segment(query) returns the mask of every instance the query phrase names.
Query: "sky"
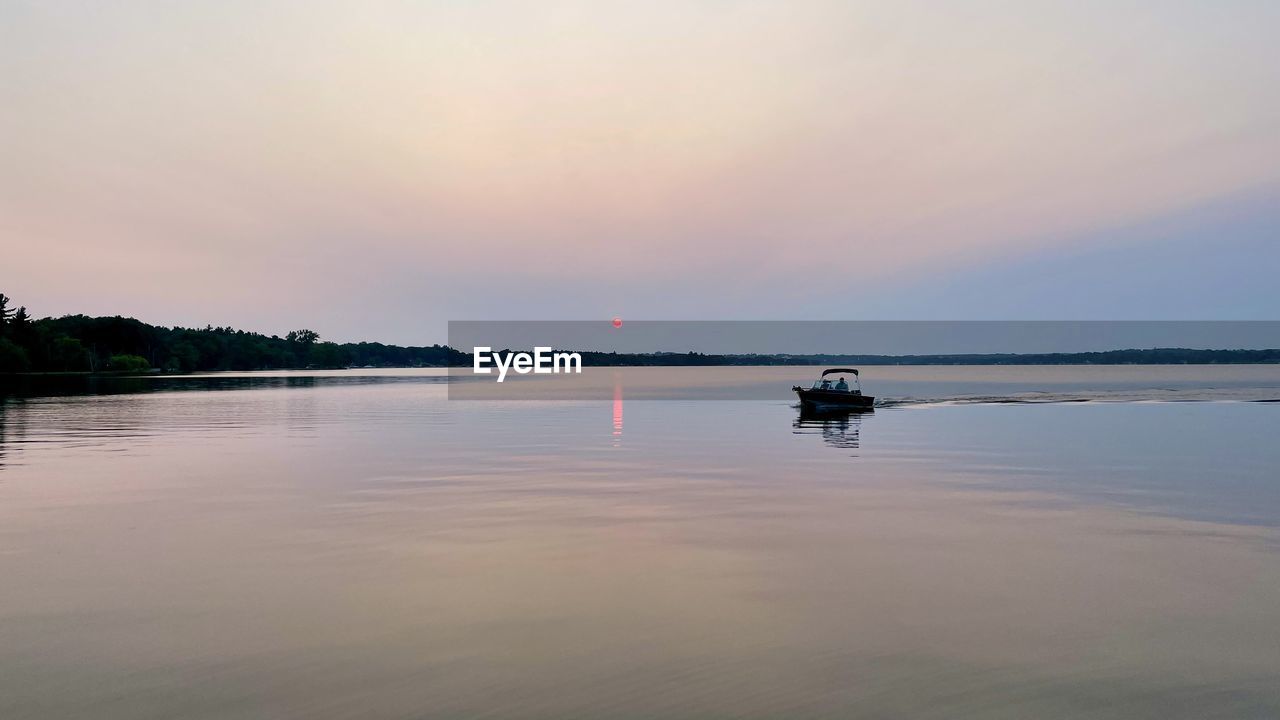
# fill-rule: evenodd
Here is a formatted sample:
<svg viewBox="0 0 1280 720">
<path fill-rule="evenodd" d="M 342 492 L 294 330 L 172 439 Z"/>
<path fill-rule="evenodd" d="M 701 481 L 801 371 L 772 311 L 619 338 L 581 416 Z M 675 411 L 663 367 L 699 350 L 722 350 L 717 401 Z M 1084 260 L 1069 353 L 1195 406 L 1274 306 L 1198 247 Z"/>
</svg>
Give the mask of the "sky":
<svg viewBox="0 0 1280 720">
<path fill-rule="evenodd" d="M 36 315 L 121 314 L 164 325 L 229 325 L 273 334 L 310 326 L 327 339 L 443 343 L 448 320 L 507 319 L 1280 319 L 1280 42 L 1280 2 L 822 2 L 816 1 L 544 2 L 20 2 L 0 0 L 0 289 Z"/>
</svg>

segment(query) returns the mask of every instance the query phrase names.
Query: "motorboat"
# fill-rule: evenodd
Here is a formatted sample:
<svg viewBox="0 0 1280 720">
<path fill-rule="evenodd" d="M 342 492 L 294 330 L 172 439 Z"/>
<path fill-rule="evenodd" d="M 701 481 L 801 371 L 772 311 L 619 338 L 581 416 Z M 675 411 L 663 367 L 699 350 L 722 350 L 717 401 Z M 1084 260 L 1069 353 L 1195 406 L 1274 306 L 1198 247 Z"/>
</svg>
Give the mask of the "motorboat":
<svg viewBox="0 0 1280 720">
<path fill-rule="evenodd" d="M 875 397 L 862 394 L 860 385 L 859 370 L 851 368 L 832 368 L 823 371 L 811 387 L 793 386 L 793 391 L 797 393 L 803 409 L 811 409 L 817 411 L 852 410 L 873 409 Z M 850 388 L 842 375 L 852 375 L 854 379 L 854 386 Z M 834 384 L 827 378 L 832 375 L 841 375 L 839 381 Z"/>
</svg>

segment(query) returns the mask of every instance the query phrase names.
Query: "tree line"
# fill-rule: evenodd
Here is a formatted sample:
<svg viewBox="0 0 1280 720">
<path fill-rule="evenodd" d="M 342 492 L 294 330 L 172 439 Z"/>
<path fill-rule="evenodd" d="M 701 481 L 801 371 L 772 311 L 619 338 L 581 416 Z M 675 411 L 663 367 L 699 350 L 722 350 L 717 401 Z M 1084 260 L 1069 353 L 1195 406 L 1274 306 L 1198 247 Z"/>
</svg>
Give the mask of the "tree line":
<svg viewBox="0 0 1280 720">
<path fill-rule="evenodd" d="M 338 343 L 323 341 L 317 333 L 308 329 L 293 330 L 282 337 L 223 327 L 188 328 L 154 326 L 132 318 L 73 315 L 33 320 L 25 307 L 11 308 L 12 300 L 0 292 L 0 372 L 143 372 L 157 370 L 171 372 L 320 368 L 330 369 L 357 366 L 392 367 L 426 367 L 470 363 L 470 357 L 441 345 L 407 347 L 374 343 Z"/>
<path fill-rule="evenodd" d="M 25 307 L 10 308 L 11 300 L 0 292 L 0 373 L 43 372 L 191 372 L 221 370 L 250 370 L 367 367 L 425 367 L 470 366 L 472 354 L 441 345 L 409 347 L 367 342 L 341 344 L 322 340 L 316 332 L 304 328 L 281 337 L 210 325 L 202 329 L 154 326 L 132 318 L 76 315 L 33 320 Z M 1081 353 L 929 355 L 868 355 L 708 354 L 692 352 L 615 353 L 580 351 L 585 366 L 865 365 L 1188 364 L 1280 363 L 1280 349 L 1218 349 L 1154 348 Z"/>
</svg>

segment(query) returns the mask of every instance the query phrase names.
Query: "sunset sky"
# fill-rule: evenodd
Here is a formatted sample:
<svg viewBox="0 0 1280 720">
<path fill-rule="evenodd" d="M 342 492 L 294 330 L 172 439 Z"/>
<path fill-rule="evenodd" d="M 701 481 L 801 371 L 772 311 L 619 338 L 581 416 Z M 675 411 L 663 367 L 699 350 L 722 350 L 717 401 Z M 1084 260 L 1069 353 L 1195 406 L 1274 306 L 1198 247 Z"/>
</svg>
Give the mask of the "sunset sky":
<svg viewBox="0 0 1280 720">
<path fill-rule="evenodd" d="M 443 343 L 449 319 L 1010 319 L 1280 319 L 1280 3 L 1274 2 L 461 2 L 0 2 L 0 289 L 39 316 L 77 312 L 131 315 L 157 324 L 230 325 L 272 333 L 310 326 L 329 339 Z"/>
</svg>

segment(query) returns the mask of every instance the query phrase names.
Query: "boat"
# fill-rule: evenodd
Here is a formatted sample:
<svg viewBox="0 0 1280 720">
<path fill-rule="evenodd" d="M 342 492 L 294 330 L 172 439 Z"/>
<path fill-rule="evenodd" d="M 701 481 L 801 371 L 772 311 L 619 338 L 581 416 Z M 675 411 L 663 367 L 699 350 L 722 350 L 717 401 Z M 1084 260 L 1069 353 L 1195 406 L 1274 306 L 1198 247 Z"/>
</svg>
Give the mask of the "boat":
<svg viewBox="0 0 1280 720">
<path fill-rule="evenodd" d="M 793 390 L 799 397 L 802 409 L 818 411 L 868 410 L 873 408 L 875 397 L 864 395 L 861 390 L 858 370 L 851 368 L 832 368 L 823 371 L 812 387 L 793 386 Z M 839 389 L 825 378 L 830 375 L 843 375 L 850 374 L 855 378 L 855 387 Z"/>
</svg>

